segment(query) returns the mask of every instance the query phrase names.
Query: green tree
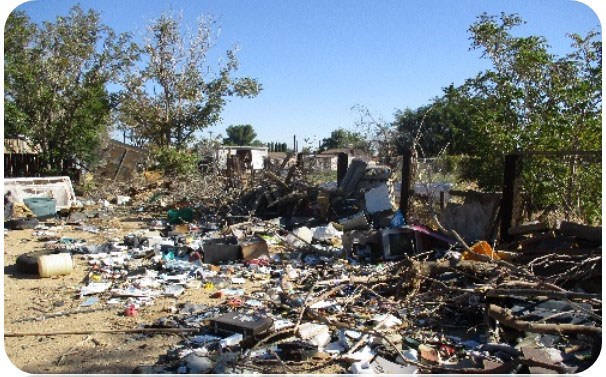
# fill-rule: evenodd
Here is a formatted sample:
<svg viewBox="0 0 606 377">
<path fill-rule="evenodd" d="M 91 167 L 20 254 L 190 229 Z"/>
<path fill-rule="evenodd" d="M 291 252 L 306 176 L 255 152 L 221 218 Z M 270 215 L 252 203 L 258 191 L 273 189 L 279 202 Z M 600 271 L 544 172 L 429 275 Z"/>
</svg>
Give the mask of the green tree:
<svg viewBox="0 0 606 377">
<path fill-rule="evenodd" d="M 5 44 L 5 137 L 13 137 L 22 133 L 41 149 L 40 156 L 48 170 L 55 170 L 58 161 L 65 159 L 76 159 L 85 164 L 93 162 L 96 156 L 95 149 L 109 122 L 111 100 L 105 85 L 121 76 L 137 55 L 128 34 L 117 35 L 108 27 L 100 23 L 99 14 L 92 10 L 85 12 L 78 6 L 74 6 L 66 16 L 58 16 L 54 22 L 45 22 L 40 26 L 33 24 L 23 12 L 13 12 L 7 19 L 4 38 Z"/>
<path fill-rule="evenodd" d="M 256 79 L 232 77 L 239 65 L 235 48 L 226 51 L 226 62 L 219 67 L 218 72 L 213 72 L 206 59 L 216 40 L 215 21 L 212 17 L 200 17 L 193 35 L 184 35 L 181 31 L 181 17 L 171 13 L 164 13 L 158 18 L 153 20 L 147 30 L 143 52 L 145 59 L 145 68 L 132 72 L 124 83 L 125 89 L 121 92 L 118 121 L 122 128 L 130 128 L 132 133 L 137 137 L 159 146 L 174 146 L 178 149 L 183 149 L 194 139 L 195 133 L 217 123 L 228 98 L 233 96 L 254 98 L 262 88 Z"/>
<path fill-rule="evenodd" d="M 35 82 L 34 74 L 29 49 L 36 32 L 36 27 L 23 12 L 14 12 L 9 15 L 5 25 L 4 40 L 4 132 L 5 138 L 13 138 L 27 134 L 31 125 L 28 119 L 28 115 L 25 111 L 26 107 L 24 102 L 31 98 L 22 96 L 20 92 L 27 85 Z"/>
<path fill-rule="evenodd" d="M 357 149 L 368 150 L 368 144 L 364 138 L 360 133 L 351 131 L 341 128 L 332 131 L 330 137 L 323 139 L 320 146 L 320 151 L 324 151 L 329 149 L 340 148 L 348 148 L 352 147 Z"/>
<path fill-rule="evenodd" d="M 601 150 L 601 86 L 602 46 L 598 32 L 593 31 L 584 36 L 570 34 L 572 52 L 562 57 L 550 53 L 547 41 L 541 36 L 515 36 L 513 30 L 525 22 L 517 15 L 502 14 L 498 16 L 483 14 L 469 28 L 472 49 L 481 51 L 482 57 L 492 63 L 490 68 L 467 80 L 459 87 L 450 86 L 444 89 L 444 95 L 433 100 L 429 105 L 414 109 L 406 109 L 396 113 L 397 138 L 399 146 L 409 146 L 413 141 L 418 143 L 427 155 L 432 155 L 447 147 L 447 152 L 466 154 L 470 156 L 462 165 L 463 179 L 476 182 L 482 190 L 498 190 L 502 188 L 504 155 L 517 151 Z M 581 161 L 574 158 L 565 161 L 535 157 L 527 160 L 523 173 L 524 190 L 532 196 L 531 200 L 538 208 L 553 205 L 575 211 L 582 219 L 590 221 L 601 218 L 601 165 L 597 163 L 581 165 Z"/>
<path fill-rule="evenodd" d="M 499 157 L 498 161 L 484 158 L 477 165 L 485 172 L 494 169 L 501 160 L 502 155 L 517 150 L 595 150 L 600 149 L 601 137 L 601 42 L 595 39 L 597 33 L 593 32 L 584 38 L 573 36 L 574 52 L 560 59 L 549 53 L 546 39 L 536 36 L 518 37 L 511 35 L 511 29 L 523 23 L 519 16 L 502 14 L 499 18 L 484 14 L 469 28 L 472 35 L 472 48 L 481 50 L 484 57 L 491 61 L 493 68 L 479 74 L 476 78 L 468 80 L 462 89 L 465 94 L 475 105 L 472 115 L 472 136 L 478 152 L 496 151 L 492 155 Z M 495 188 L 501 185 L 501 179 L 488 174 L 478 180 L 482 186 Z"/>
<path fill-rule="evenodd" d="M 394 125 L 397 129 L 399 142 L 398 146 L 411 146 L 414 140 L 421 149 L 425 157 L 435 156 L 444 150 L 449 154 L 464 154 L 469 153 L 471 147 L 467 132 L 470 124 L 469 112 L 466 108 L 467 103 L 453 84 L 444 89 L 444 96 L 436 98 L 428 105 L 413 109 L 398 110 L 395 114 Z"/>
<path fill-rule="evenodd" d="M 248 146 L 253 145 L 262 145 L 262 143 L 255 139 L 257 135 L 255 132 L 253 127 L 249 123 L 244 125 L 230 125 L 226 130 L 227 138 L 223 138 L 223 144 L 228 145 L 242 146 L 244 145 Z"/>
<path fill-rule="evenodd" d="M 559 58 L 549 52 L 546 40 L 539 36 L 520 37 L 512 35 L 512 29 L 522 24 L 523 20 L 516 15 L 502 14 L 498 17 L 482 14 L 470 28 L 473 49 L 477 49 L 492 63 L 492 67 L 466 82 L 459 90 L 469 105 L 465 107 L 470 120 L 469 137 L 474 155 L 482 158 L 470 159 L 463 170 L 466 177 L 477 181 L 480 187 L 493 190 L 502 187 L 503 156 L 514 151 L 601 150 L 601 42 L 596 31 L 582 37 L 575 34 L 571 35 L 573 52 Z M 601 165 L 594 164 L 578 170 L 578 161 L 568 161 L 534 158 L 529 160 L 523 173 L 525 190 L 533 195 L 532 202 L 541 206 L 552 204 L 578 210 L 581 217 L 589 221 L 601 217 Z"/>
</svg>

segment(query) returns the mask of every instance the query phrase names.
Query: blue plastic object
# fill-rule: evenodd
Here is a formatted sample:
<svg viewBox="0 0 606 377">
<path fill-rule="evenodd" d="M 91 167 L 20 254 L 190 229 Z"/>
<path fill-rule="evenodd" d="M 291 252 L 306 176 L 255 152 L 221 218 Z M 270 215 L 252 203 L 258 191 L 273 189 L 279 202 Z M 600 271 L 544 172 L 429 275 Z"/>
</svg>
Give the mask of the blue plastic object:
<svg viewBox="0 0 606 377">
<path fill-rule="evenodd" d="M 43 217 L 52 216 L 56 215 L 56 199 L 52 198 L 41 198 L 36 197 L 32 198 L 24 198 L 23 203 L 38 217 Z"/>
<path fill-rule="evenodd" d="M 390 227 L 393 228 L 397 228 L 401 227 L 405 224 L 405 220 L 403 215 L 401 211 L 397 209 L 397 211 L 394 215 L 390 221 Z"/>
</svg>

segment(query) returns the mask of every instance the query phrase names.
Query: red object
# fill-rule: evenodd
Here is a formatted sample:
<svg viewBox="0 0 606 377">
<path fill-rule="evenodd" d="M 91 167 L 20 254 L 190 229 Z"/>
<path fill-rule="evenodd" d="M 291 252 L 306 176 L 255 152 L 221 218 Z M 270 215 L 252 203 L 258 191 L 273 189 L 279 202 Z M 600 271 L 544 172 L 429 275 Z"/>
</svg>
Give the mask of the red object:
<svg viewBox="0 0 606 377">
<path fill-rule="evenodd" d="M 223 295 L 222 291 L 218 291 L 214 293 L 209 297 L 214 298 L 221 298 Z"/>
<path fill-rule="evenodd" d="M 131 304 L 130 306 L 125 309 L 124 314 L 126 316 L 134 317 L 137 316 L 137 311 L 134 305 L 135 304 Z"/>
<path fill-rule="evenodd" d="M 450 346 L 445 344 L 441 344 L 439 347 L 440 351 L 442 351 L 445 355 L 450 356 L 451 356 L 455 353 L 455 349 L 454 348 Z"/>
<path fill-rule="evenodd" d="M 194 262 L 192 261 L 200 260 L 202 263 L 202 258 L 200 254 L 198 252 L 194 252 L 189 255 L 189 262 Z"/>
<path fill-rule="evenodd" d="M 245 260 L 245 264 L 252 265 L 267 266 L 270 264 L 270 260 L 268 259 L 254 259 L 246 261 Z"/>
<path fill-rule="evenodd" d="M 242 305 L 242 301 L 240 299 L 232 298 L 227 301 L 227 305 L 232 307 L 234 308 L 239 307 Z"/>
</svg>

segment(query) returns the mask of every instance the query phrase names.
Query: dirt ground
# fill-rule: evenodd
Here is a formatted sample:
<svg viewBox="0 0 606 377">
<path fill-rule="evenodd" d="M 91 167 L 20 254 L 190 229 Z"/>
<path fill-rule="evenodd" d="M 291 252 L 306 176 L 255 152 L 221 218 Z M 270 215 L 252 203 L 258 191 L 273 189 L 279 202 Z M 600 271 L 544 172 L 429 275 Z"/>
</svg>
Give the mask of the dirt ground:
<svg viewBox="0 0 606 377">
<path fill-rule="evenodd" d="M 102 297 L 92 308 L 102 309 L 91 313 L 83 313 L 42 320 L 27 321 L 15 323 L 14 321 L 47 313 L 53 313 L 77 309 L 82 301 L 78 293 L 88 270 L 85 260 L 79 255 L 74 256 L 74 270 L 70 275 L 52 278 L 41 278 L 37 275 L 18 272 L 15 263 L 19 255 L 44 248 L 45 242 L 38 241 L 32 230 L 13 230 L 4 233 L 4 306 L 5 310 L 4 325 L 5 333 L 30 332 L 74 331 L 97 329 L 131 329 L 141 325 L 151 325 L 155 320 L 168 315 L 168 308 L 184 302 L 211 304 L 219 304 L 221 299 L 211 299 L 209 292 L 203 289 L 187 289 L 178 299 L 163 297 L 156 299 L 153 305 L 140 309 L 137 317 L 125 317 L 121 306 L 109 306 Z M 136 367 L 154 365 L 159 357 L 182 339 L 179 335 L 167 334 L 146 335 L 136 334 L 94 334 L 85 335 L 5 337 L 5 352 L 12 363 L 21 370 L 28 373 L 115 373 L 119 374 L 132 373 Z M 89 240 L 93 243 L 100 243 L 110 238 L 121 238 L 139 228 L 144 229 L 144 222 L 120 222 L 119 228 L 110 233 L 98 234 L 75 230 L 73 226 L 66 225 L 63 231 L 56 232 L 61 236 Z"/>
</svg>

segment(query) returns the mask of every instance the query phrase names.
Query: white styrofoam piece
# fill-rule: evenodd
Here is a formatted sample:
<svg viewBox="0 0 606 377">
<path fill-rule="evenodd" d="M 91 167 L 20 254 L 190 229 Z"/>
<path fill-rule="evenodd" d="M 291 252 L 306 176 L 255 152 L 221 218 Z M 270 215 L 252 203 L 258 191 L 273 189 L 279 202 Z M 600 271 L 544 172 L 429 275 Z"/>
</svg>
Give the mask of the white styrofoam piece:
<svg viewBox="0 0 606 377">
<path fill-rule="evenodd" d="M 365 197 L 366 209 L 370 214 L 375 213 L 383 211 L 391 210 L 392 206 L 389 189 L 387 185 L 383 183 L 383 185 L 371 189 L 365 193 Z"/>
<path fill-rule="evenodd" d="M 66 176 L 61 176 L 57 177 L 43 177 L 21 178 L 4 178 L 4 194 L 10 191 L 16 202 L 23 204 L 23 199 L 33 197 L 51 197 L 56 199 L 56 205 L 57 209 L 69 208 L 76 205 L 77 201 L 71 182 L 70 178 Z"/>
</svg>

